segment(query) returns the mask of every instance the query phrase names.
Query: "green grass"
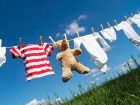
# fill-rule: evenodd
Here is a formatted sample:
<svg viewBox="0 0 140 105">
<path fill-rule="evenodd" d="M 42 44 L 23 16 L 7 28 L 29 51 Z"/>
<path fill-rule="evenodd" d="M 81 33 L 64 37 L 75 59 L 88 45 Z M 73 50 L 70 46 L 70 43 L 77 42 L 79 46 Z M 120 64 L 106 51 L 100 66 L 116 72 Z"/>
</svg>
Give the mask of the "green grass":
<svg viewBox="0 0 140 105">
<path fill-rule="evenodd" d="M 102 84 L 101 86 L 96 87 L 94 86 L 90 88 L 84 93 L 82 93 L 82 90 L 76 95 L 77 96 L 73 95 L 72 99 L 68 100 L 69 99 L 65 99 L 61 105 L 140 105 L 140 67 L 139 67 L 136 69 L 132 70 L 126 74 L 122 75 L 121 74 L 118 78 L 114 79 Z"/>
</svg>

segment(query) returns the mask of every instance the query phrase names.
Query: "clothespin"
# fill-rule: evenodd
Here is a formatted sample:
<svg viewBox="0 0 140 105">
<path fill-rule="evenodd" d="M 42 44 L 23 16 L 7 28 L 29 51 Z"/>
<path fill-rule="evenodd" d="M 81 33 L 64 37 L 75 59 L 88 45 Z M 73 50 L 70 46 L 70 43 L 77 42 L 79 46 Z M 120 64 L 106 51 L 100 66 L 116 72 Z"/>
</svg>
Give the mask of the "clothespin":
<svg viewBox="0 0 140 105">
<path fill-rule="evenodd" d="M 65 40 L 67 40 L 67 38 L 66 34 L 64 34 Z"/>
<path fill-rule="evenodd" d="M 114 21 L 115 26 L 119 25 L 118 24 L 116 20 L 114 20 Z"/>
<path fill-rule="evenodd" d="M 108 28 L 110 28 L 111 27 L 109 22 L 107 22 Z"/>
<path fill-rule="evenodd" d="M 54 46 L 56 43 L 52 38 L 50 35 L 49 38 L 53 43 Z"/>
<path fill-rule="evenodd" d="M 22 47 L 22 37 L 20 37 L 19 40 L 20 46 L 20 50 Z"/>
<path fill-rule="evenodd" d="M 101 30 L 104 30 L 103 26 L 104 25 L 100 24 Z"/>
<path fill-rule="evenodd" d="M 40 36 L 40 44 L 42 47 L 43 38 L 44 37 Z"/>
<path fill-rule="evenodd" d="M 79 34 L 80 33 L 76 32 L 77 37 L 79 38 Z"/>
<path fill-rule="evenodd" d="M 94 29 L 95 28 L 91 27 L 91 31 L 94 36 Z"/>
<path fill-rule="evenodd" d="M 125 15 L 124 17 L 125 21 L 127 21 L 127 17 Z"/>
</svg>

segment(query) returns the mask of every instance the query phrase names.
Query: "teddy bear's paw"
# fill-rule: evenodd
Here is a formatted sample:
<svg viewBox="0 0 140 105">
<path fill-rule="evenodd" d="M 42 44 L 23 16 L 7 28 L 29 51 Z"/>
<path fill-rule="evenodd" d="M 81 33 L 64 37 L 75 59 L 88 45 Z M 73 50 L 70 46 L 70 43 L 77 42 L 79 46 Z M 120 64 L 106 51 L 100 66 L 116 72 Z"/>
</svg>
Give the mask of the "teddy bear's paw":
<svg viewBox="0 0 140 105">
<path fill-rule="evenodd" d="M 63 74 L 62 77 L 63 82 L 65 82 L 69 81 L 72 76 L 72 74 L 69 75 Z"/>
<path fill-rule="evenodd" d="M 86 74 L 90 72 L 90 69 L 89 68 L 85 68 L 87 69 L 83 71 L 83 74 Z"/>
<path fill-rule="evenodd" d="M 62 77 L 63 82 L 68 82 L 69 81 L 71 77 Z"/>
</svg>

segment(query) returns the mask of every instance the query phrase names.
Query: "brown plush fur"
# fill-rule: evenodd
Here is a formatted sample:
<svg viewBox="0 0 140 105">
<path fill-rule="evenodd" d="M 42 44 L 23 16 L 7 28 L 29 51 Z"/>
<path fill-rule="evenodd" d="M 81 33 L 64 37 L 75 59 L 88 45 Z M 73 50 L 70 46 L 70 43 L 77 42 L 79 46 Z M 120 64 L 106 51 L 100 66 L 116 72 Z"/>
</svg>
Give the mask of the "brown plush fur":
<svg viewBox="0 0 140 105">
<path fill-rule="evenodd" d="M 89 72 L 89 68 L 87 67 L 86 67 L 80 63 L 79 63 L 75 57 L 81 54 L 81 50 L 79 49 L 70 49 L 69 46 L 69 42 L 66 40 L 61 40 L 57 42 L 56 41 L 55 47 L 57 47 L 59 51 L 59 53 L 57 55 L 56 59 L 61 62 L 62 70 L 62 80 L 65 82 L 67 82 L 72 76 L 73 75 L 71 70 L 73 70 L 73 69 L 77 71 L 78 73 L 85 74 Z"/>
</svg>

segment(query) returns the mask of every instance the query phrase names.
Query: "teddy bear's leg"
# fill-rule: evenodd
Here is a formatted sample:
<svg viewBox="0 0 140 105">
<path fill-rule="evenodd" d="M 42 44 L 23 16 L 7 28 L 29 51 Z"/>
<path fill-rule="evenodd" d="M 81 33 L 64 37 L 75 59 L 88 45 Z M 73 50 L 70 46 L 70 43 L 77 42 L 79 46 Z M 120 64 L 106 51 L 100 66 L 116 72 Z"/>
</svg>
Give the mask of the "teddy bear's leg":
<svg viewBox="0 0 140 105">
<path fill-rule="evenodd" d="M 86 74 L 90 72 L 90 69 L 82 64 L 78 62 L 75 64 L 75 67 L 76 71 L 82 74 Z"/>
<path fill-rule="evenodd" d="M 62 67 L 62 79 L 65 83 L 66 82 L 72 77 L 72 72 L 70 68 L 66 66 L 64 67 Z"/>
</svg>

